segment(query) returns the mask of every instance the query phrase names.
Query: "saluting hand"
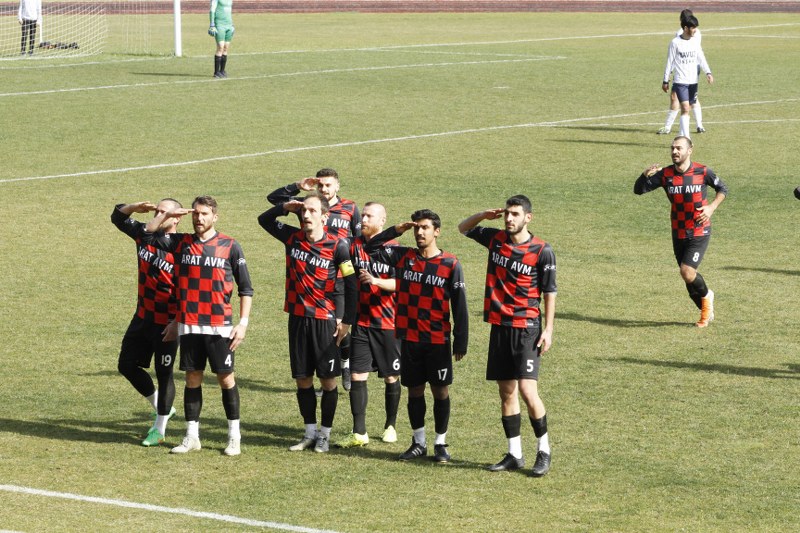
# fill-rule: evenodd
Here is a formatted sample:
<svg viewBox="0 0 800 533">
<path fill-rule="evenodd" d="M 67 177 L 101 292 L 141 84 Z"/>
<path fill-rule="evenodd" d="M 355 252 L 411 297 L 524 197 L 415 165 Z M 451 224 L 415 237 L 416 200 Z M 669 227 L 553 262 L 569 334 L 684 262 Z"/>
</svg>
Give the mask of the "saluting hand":
<svg viewBox="0 0 800 533">
<path fill-rule="evenodd" d="M 297 182 L 297 186 L 302 190 L 306 191 L 310 191 L 315 189 L 319 181 L 319 179 L 315 177 L 306 177 Z"/>
<path fill-rule="evenodd" d="M 644 170 L 643 174 L 648 177 L 651 177 L 663 168 L 660 165 L 656 164 L 652 164 Z"/>
</svg>

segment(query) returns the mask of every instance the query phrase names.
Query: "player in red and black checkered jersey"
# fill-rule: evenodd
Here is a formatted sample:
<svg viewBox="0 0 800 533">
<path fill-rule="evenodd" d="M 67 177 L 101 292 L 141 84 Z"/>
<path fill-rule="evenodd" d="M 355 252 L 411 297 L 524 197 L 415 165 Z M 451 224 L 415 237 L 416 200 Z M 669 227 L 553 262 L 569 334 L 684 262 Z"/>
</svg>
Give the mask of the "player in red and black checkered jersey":
<svg viewBox="0 0 800 533">
<path fill-rule="evenodd" d="M 436 242 L 441 230 L 441 218 L 431 210 L 424 209 L 413 212 L 410 222 L 401 223 L 373 237 L 365 246 L 368 252 L 401 235 L 412 227 L 417 246 L 413 248 L 397 246 L 393 250 L 395 257 L 397 303 L 395 320 L 396 336 L 401 339 L 401 383 L 409 389 L 408 412 L 414 434 L 410 448 L 400 456 L 400 460 L 408 460 L 427 455 L 425 428 L 425 384 L 430 384 L 434 402 L 433 408 L 436 436 L 434 447 L 434 461 L 447 463 L 451 457 L 447 450 L 446 437 L 450 413 L 449 385 L 453 382 L 453 356 L 458 362 L 466 355 L 468 342 L 468 315 L 465 284 L 461 265 L 456 256 L 440 249 Z M 453 340 L 451 356 L 451 330 Z M 451 328 L 451 313 L 454 322 Z"/>
<path fill-rule="evenodd" d="M 163 441 L 168 420 L 175 412 L 173 405 L 175 394 L 173 366 L 178 346 L 177 340 L 163 341 L 163 332 L 168 323 L 175 318 L 177 310 L 174 281 L 174 256 L 170 253 L 142 243 L 140 237 L 144 224 L 131 218 L 131 214 L 155 211 L 156 216 L 182 204 L 172 198 L 165 198 L 156 205 L 149 202 L 141 202 L 129 204 L 118 204 L 112 213 L 111 220 L 115 227 L 136 241 L 138 261 L 138 290 L 137 309 L 123 338 L 118 363 L 118 370 L 142 396 L 146 398 L 156 411 L 156 419 L 142 443 L 143 446 L 156 446 Z M 152 359 L 154 363 L 158 389 L 145 368 L 149 368 Z M 179 219 L 172 219 L 165 232 L 174 233 Z"/>
<path fill-rule="evenodd" d="M 528 416 L 538 441 L 536 459 L 531 474 L 536 477 L 544 476 L 549 470 L 551 454 L 545 407 L 538 392 L 538 380 L 542 354 L 548 351 L 552 343 L 555 312 L 556 286 L 556 263 L 553 251 L 549 244 L 529 232 L 528 225 L 532 218 L 531 201 L 525 195 L 516 195 L 507 200 L 504 208 L 489 209 L 475 214 L 459 223 L 459 231 L 489 249 L 484 302 L 484 320 L 491 324 L 486 380 L 497 381 L 501 402 L 501 420 L 510 449 L 501 461 L 489 467 L 490 471 L 516 470 L 524 466 L 521 438 L 521 419 L 519 399 L 520 394 L 527 407 Z M 480 221 L 504 218 L 504 230 L 480 226 Z M 545 303 L 545 323 L 542 329 L 540 305 L 543 298 Z"/>
<path fill-rule="evenodd" d="M 323 168 L 318 171 L 314 177 L 307 177 L 278 189 L 268 195 L 267 199 L 271 204 L 276 205 L 293 200 L 303 201 L 298 195 L 302 191 L 308 192 L 315 190 L 325 197 L 330 207 L 325 224 L 327 231 L 339 238 L 347 238 L 351 240 L 361 234 L 361 218 L 356 204 L 352 201 L 339 196 L 340 184 L 340 179 L 337 171 L 331 168 Z M 346 390 L 350 390 L 351 382 L 351 374 L 349 364 L 349 359 L 351 347 L 349 334 L 341 343 L 340 349 L 342 364 L 342 378 L 343 386 Z M 343 287 L 340 276 L 337 284 L 335 296 L 338 320 L 342 318 L 344 302 Z"/>
<path fill-rule="evenodd" d="M 300 442 L 290 447 L 290 451 L 302 451 L 313 446 L 316 452 L 327 452 L 338 400 L 337 378 L 341 373 L 339 345 L 356 319 L 357 299 L 356 279 L 349 251 L 349 242 L 325 231 L 324 223 L 328 210 L 327 198 L 315 191 L 301 201 L 293 200 L 273 207 L 259 216 L 259 224 L 269 233 L 284 244 L 286 252 L 286 295 L 284 309 L 289 315 L 289 347 L 292 376 L 296 381 L 299 410 L 305 425 L 305 433 Z M 343 277 L 345 302 L 342 322 L 337 322 L 334 293 L 338 273 Z M 317 402 L 313 380 L 315 372 L 322 384 L 321 411 L 321 423 L 318 429 L 316 416 Z M 281 223 L 277 218 L 292 212 L 298 213 L 302 222 L 302 229 Z"/>
<path fill-rule="evenodd" d="M 401 392 L 400 377 L 400 344 L 395 335 L 395 288 L 394 247 L 399 243 L 390 241 L 368 253 L 364 245 L 375 235 L 381 232 L 386 221 L 386 209 L 381 203 L 367 202 L 362 210 L 361 235 L 351 242 L 350 252 L 358 277 L 359 299 L 357 323 L 352 332 L 351 347 L 352 386 L 349 395 L 354 431 L 336 445 L 345 448 L 366 445 L 370 441 L 366 430 L 366 411 L 368 400 L 367 382 L 369 373 L 376 370 L 385 383 L 384 403 L 386 415 L 382 440 L 386 442 L 397 442 L 396 422 Z"/>
<path fill-rule="evenodd" d="M 171 453 L 186 453 L 201 448 L 199 436 L 199 419 L 202 406 L 202 382 L 207 362 L 216 376 L 222 392 L 222 401 L 228 423 L 228 445 L 224 451 L 224 455 L 240 455 L 240 410 L 239 391 L 235 381 L 235 350 L 244 339 L 249 320 L 253 291 L 247 266 L 241 247 L 234 239 L 217 231 L 215 227 L 218 217 L 216 200 L 209 196 L 199 196 L 193 201 L 192 209 L 174 209 L 156 217 L 148 223 L 142 241 L 172 252 L 176 259 L 176 272 L 179 291 L 179 309 L 177 319 L 167 328 L 171 333 L 180 336 L 181 358 L 180 368 L 186 372 L 184 403 L 187 432 L 182 444 L 171 449 Z M 194 234 L 177 234 L 149 233 L 160 229 L 173 218 L 180 218 L 190 212 L 192 216 Z M 231 304 L 234 281 L 238 287 L 240 322 L 234 327 Z"/>
<path fill-rule="evenodd" d="M 664 189 L 671 204 L 672 237 L 674 254 L 680 268 L 680 272 L 692 300 L 701 312 L 700 320 L 696 323 L 696 327 L 707 327 L 714 318 L 714 293 L 707 286 L 704 279 L 697 271 L 708 246 L 711 233 L 711 216 L 728 195 L 728 187 L 709 167 L 690 161 L 693 150 L 692 142 L 688 137 L 678 136 L 673 141 L 671 147 L 672 166 L 662 168 L 657 164 L 651 165 L 639 176 L 634 185 L 634 193 L 640 195 L 659 188 Z M 714 199 L 709 203 L 707 195 L 709 187 L 716 191 Z"/>
</svg>

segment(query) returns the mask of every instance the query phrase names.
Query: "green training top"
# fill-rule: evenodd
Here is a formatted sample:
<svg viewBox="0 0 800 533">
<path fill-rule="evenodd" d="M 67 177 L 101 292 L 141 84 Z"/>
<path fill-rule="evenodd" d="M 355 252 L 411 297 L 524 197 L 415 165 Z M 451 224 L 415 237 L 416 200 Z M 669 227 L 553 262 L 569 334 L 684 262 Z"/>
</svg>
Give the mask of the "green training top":
<svg viewBox="0 0 800 533">
<path fill-rule="evenodd" d="M 211 0 L 210 9 L 210 25 L 221 26 L 232 26 L 232 6 L 233 0 Z"/>
</svg>

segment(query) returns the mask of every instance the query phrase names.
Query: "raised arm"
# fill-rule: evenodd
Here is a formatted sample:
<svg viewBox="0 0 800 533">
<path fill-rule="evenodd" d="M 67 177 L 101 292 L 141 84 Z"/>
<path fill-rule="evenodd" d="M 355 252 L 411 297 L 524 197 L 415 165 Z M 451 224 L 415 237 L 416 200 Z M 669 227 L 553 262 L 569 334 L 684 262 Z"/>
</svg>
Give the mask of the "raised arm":
<svg viewBox="0 0 800 533">
<path fill-rule="evenodd" d="M 494 220 L 502 217 L 505 210 L 504 208 L 497 208 L 493 209 L 489 209 L 475 214 L 465 219 L 457 226 L 460 233 L 465 234 L 484 220 Z"/>
<path fill-rule="evenodd" d="M 661 177 L 660 173 L 662 169 L 658 164 L 652 164 L 644 170 L 640 176 L 637 179 L 634 185 L 634 194 L 641 195 L 656 189 L 661 186 Z"/>
</svg>

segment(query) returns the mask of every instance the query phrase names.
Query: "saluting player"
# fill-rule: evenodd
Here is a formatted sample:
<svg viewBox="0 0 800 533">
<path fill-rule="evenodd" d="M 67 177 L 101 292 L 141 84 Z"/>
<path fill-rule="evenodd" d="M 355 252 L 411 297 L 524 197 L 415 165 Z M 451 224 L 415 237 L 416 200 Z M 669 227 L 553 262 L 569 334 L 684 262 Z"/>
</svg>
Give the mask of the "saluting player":
<svg viewBox="0 0 800 533">
<path fill-rule="evenodd" d="M 324 168 L 317 171 L 315 177 L 307 177 L 278 189 L 268 195 L 267 199 L 271 204 L 276 205 L 293 200 L 303 200 L 297 196 L 301 191 L 309 191 L 316 190 L 326 199 L 329 205 L 328 215 L 325 224 L 326 231 L 338 238 L 346 238 L 351 240 L 361 234 L 361 219 L 357 205 L 353 201 L 339 197 L 340 181 L 337 171 L 331 168 Z M 342 363 L 342 381 L 344 389 L 349 391 L 351 387 L 351 373 L 349 360 L 351 347 L 349 334 L 341 343 L 340 352 Z M 342 283 L 339 275 L 335 292 L 336 312 L 337 319 L 341 319 L 344 305 Z"/>
<path fill-rule="evenodd" d="M 366 428 L 366 410 L 368 402 L 367 380 L 370 372 L 376 369 L 385 382 L 384 402 L 386 415 L 382 440 L 390 443 L 397 442 L 396 423 L 401 393 L 400 374 L 400 345 L 395 335 L 395 271 L 393 260 L 396 255 L 393 248 L 398 242 L 390 240 L 382 246 L 369 252 L 365 251 L 365 244 L 375 235 L 381 232 L 386 221 L 386 209 L 381 203 L 367 202 L 362 210 L 361 235 L 353 240 L 350 250 L 359 280 L 359 294 L 358 317 L 351 336 L 351 351 L 352 385 L 349 396 L 353 423 L 353 432 L 336 445 L 343 448 L 362 446 L 370 443 Z"/>
<path fill-rule="evenodd" d="M 298 405 L 305 424 L 305 433 L 300 442 L 290 447 L 289 451 L 301 451 L 313 447 L 315 452 L 327 453 L 338 400 L 337 376 L 341 374 L 341 365 L 338 345 L 347 334 L 356 317 L 357 296 L 356 279 L 349 252 L 349 242 L 345 239 L 339 239 L 325 231 L 324 223 L 329 209 L 327 199 L 318 192 L 312 192 L 301 201 L 291 200 L 273 207 L 259 216 L 259 225 L 286 246 L 286 295 L 284 309 L 289 315 L 289 348 L 292 377 L 296 380 Z M 341 322 L 337 322 L 334 295 L 337 276 L 340 272 L 344 281 L 344 314 Z M 319 377 L 323 391 L 321 399 L 321 426 L 317 427 L 317 399 L 313 385 L 314 373 Z M 302 229 L 283 224 L 276 219 L 291 212 L 299 213 L 302 221 Z"/>
<path fill-rule="evenodd" d="M 426 406 L 425 395 L 426 383 L 430 384 L 434 402 L 433 408 L 435 427 L 434 460 L 443 464 L 450 460 L 446 438 L 451 408 L 448 386 L 453 382 L 453 356 L 458 362 L 466 355 L 468 342 L 468 315 L 465 284 L 461 265 L 456 256 L 440 249 L 436 242 L 441 230 L 441 218 L 431 210 L 423 209 L 412 213 L 410 222 L 400 223 L 373 237 L 364 245 L 368 253 L 413 228 L 417 248 L 397 246 L 393 250 L 397 293 L 395 324 L 396 335 L 401 341 L 401 383 L 408 388 L 408 412 L 413 434 L 411 446 L 400 456 L 399 460 L 410 460 L 427 455 L 425 424 Z M 451 326 L 451 307 L 454 322 Z M 453 340 L 451 356 L 451 329 Z"/>
<path fill-rule="evenodd" d="M 693 148 L 692 142 L 688 137 L 680 136 L 674 139 L 670 149 L 673 165 L 663 168 L 657 164 L 650 165 L 637 179 L 634 186 L 634 193 L 640 195 L 659 188 L 664 189 L 671 204 L 671 219 L 673 251 L 680 268 L 680 272 L 692 300 L 702 313 L 696 327 L 707 327 L 714 318 L 714 293 L 707 286 L 704 279 L 697 271 L 709 244 L 711 232 L 711 217 L 728 193 L 728 187 L 709 167 L 690 161 Z M 709 203 L 707 196 L 709 187 L 716 191 L 713 201 Z"/>
<path fill-rule="evenodd" d="M 181 358 L 180 367 L 186 374 L 184 405 L 187 430 L 181 445 L 172 448 L 171 453 L 181 454 L 200 449 L 199 422 L 203 400 L 202 391 L 203 374 L 207 363 L 216 375 L 222 392 L 222 402 L 228 422 L 228 443 L 223 453 L 230 456 L 240 455 L 240 400 L 238 387 L 235 381 L 235 350 L 244 339 L 249 320 L 253 291 L 247 266 L 241 247 L 233 238 L 218 232 L 215 227 L 218 217 L 216 200 L 209 196 L 199 196 L 193 201 L 191 210 L 176 208 L 155 217 L 147 225 L 143 240 L 159 248 L 171 251 L 175 255 L 179 298 L 179 310 L 177 318 L 170 326 L 171 334 L 180 336 Z M 191 212 L 194 234 L 175 234 L 153 233 L 175 218 L 179 218 Z M 240 323 L 234 327 L 231 303 L 234 281 L 238 287 Z"/>
<path fill-rule="evenodd" d="M 506 471 L 520 469 L 525 465 L 521 443 L 521 419 L 519 399 L 520 394 L 527 407 L 529 419 L 538 442 L 536 460 L 531 473 L 535 477 L 543 476 L 549 471 L 551 459 L 545 407 L 538 392 L 538 381 L 542 354 L 548 351 L 552 344 L 555 313 L 556 285 L 556 267 L 555 256 L 549 244 L 530 233 L 527 226 L 532 218 L 531 201 L 525 195 L 517 195 L 508 199 L 504 208 L 491 209 L 477 213 L 459 223 L 459 231 L 489 249 L 484 302 L 484 320 L 491 324 L 486 379 L 497 381 L 501 402 L 501 420 L 508 443 L 508 452 L 500 462 L 489 467 L 489 471 Z M 479 226 L 480 221 L 504 218 L 505 230 Z M 543 298 L 545 303 L 545 322 L 542 328 L 540 303 Z"/>
<path fill-rule="evenodd" d="M 156 419 L 142 443 L 143 447 L 156 446 L 163 442 L 168 420 L 176 413 L 173 405 L 175 394 L 173 367 L 178 345 L 176 340 L 165 341 L 163 337 L 165 328 L 174 318 L 177 312 L 174 281 L 174 259 L 173 254 L 142 243 L 140 236 L 143 231 L 144 224 L 130 218 L 131 214 L 155 211 L 155 217 L 182 205 L 176 200 L 166 197 L 156 205 L 149 202 L 141 202 L 130 204 L 118 204 L 112 213 L 111 220 L 118 229 L 135 240 L 137 246 L 138 264 L 138 288 L 137 309 L 123 338 L 118 363 L 118 370 L 142 396 L 146 398 L 156 411 Z M 149 374 L 144 368 L 149 368 L 151 360 L 154 360 L 158 390 Z M 179 219 L 172 219 L 165 229 L 165 233 L 175 233 Z"/>
</svg>

